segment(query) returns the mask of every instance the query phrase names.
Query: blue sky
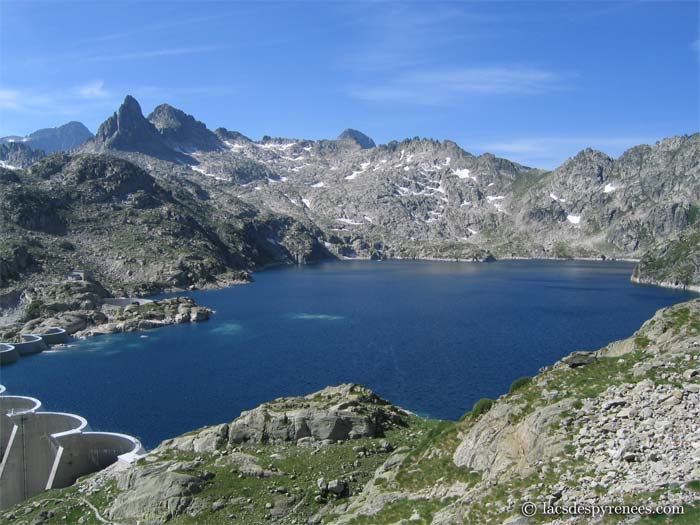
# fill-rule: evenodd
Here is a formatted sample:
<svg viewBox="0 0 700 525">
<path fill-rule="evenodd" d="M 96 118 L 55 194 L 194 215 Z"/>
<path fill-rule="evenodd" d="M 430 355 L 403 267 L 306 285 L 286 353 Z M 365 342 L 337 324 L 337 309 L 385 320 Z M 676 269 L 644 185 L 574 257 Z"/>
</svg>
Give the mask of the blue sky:
<svg viewBox="0 0 700 525">
<path fill-rule="evenodd" d="M 667 136 L 699 131 L 699 2 L 419 2 L 196 2 L 41 2 L 0 0 L 0 135 L 20 134 L 77 119 L 94 131 L 116 108 L 127 93 L 137 97 L 145 113 L 165 101 L 197 117 L 213 129 L 221 125 L 259 139 L 262 135 L 331 139 L 346 127 L 361 129 L 380 143 L 415 136 L 452 140 L 473 153 L 491 152 L 533 166 L 551 168 L 589 145 L 615 156 L 634 144 L 653 142 Z"/>
</svg>

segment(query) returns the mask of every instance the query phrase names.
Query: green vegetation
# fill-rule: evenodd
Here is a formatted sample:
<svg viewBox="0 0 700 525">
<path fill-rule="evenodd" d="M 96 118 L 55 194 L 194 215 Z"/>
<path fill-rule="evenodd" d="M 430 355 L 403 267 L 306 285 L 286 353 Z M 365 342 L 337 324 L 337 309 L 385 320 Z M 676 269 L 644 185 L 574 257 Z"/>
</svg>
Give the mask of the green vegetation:
<svg viewBox="0 0 700 525">
<path fill-rule="evenodd" d="M 552 251 L 552 255 L 557 258 L 562 259 L 572 259 L 573 257 L 570 246 L 566 242 L 562 241 L 557 241 L 554 245 Z"/>
<path fill-rule="evenodd" d="M 700 480 L 694 480 L 692 481 L 691 481 L 686 484 L 686 488 L 698 492 L 700 492 Z"/>
<path fill-rule="evenodd" d="M 401 499 L 387 504 L 376 514 L 369 516 L 365 516 L 357 517 L 349 522 L 349 525 L 387 525 L 394 524 L 403 520 L 410 520 L 410 524 L 423 525 L 431 523 L 433 517 L 436 512 L 450 504 L 457 498 L 452 497 L 440 500 L 410 499 Z"/>
<path fill-rule="evenodd" d="M 495 401 L 491 399 L 487 398 L 482 398 L 477 401 L 472 408 L 472 410 L 467 414 L 473 418 L 477 418 L 482 415 L 489 411 L 492 407 Z"/>
<path fill-rule="evenodd" d="M 687 331 L 689 335 L 696 335 L 700 334 L 700 316 L 696 313 L 691 313 L 690 308 L 686 307 L 679 308 L 671 309 L 664 315 L 671 323 L 670 328 L 674 334 L 678 334 L 682 328 L 687 326 Z"/>
<path fill-rule="evenodd" d="M 700 224 L 697 217 L 700 212 L 696 205 L 689 213 L 689 219 L 693 218 L 692 225 L 676 239 L 659 246 L 655 249 L 648 251 L 642 258 L 636 271 L 641 278 L 661 282 L 665 282 L 685 286 L 700 284 L 700 275 L 698 271 L 700 263 Z"/>
<path fill-rule="evenodd" d="M 518 390 L 528 385 L 532 382 L 532 377 L 522 377 L 515 380 L 511 385 L 509 389 L 509 394 L 512 394 Z"/>
<path fill-rule="evenodd" d="M 25 310 L 24 315 L 24 319 L 27 321 L 34 319 L 40 316 L 42 312 L 42 309 L 44 305 L 43 301 L 39 300 L 32 300 L 29 304 Z"/>
<path fill-rule="evenodd" d="M 651 341 L 647 336 L 643 335 L 637 335 L 634 340 L 635 344 L 635 348 L 639 350 L 643 350 L 647 348 L 651 342 Z"/>
</svg>

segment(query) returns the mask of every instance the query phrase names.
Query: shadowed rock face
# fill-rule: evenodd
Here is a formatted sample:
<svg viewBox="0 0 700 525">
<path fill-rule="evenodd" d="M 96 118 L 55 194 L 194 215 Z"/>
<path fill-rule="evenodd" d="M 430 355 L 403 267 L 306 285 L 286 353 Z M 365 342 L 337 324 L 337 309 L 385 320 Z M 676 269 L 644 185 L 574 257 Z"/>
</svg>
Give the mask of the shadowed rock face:
<svg viewBox="0 0 700 525">
<path fill-rule="evenodd" d="M 45 156 L 44 151 L 38 149 L 34 149 L 21 142 L 9 142 L 7 143 L 0 143 L 0 169 L 4 169 L 3 166 L 10 168 L 24 168 L 29 166 Z"/>
<path fill-rule="evenodd" d="M 167 104 L 161 104 L 148 116 L 148 120 L 153 124 L 171 148 L 182 151 L 216 151 L 224 148 L 220 139 L 201 122 L 186 113 Z"/>
<path fill-rule="evenodd" d="M 183 162 L 192 161 L 187 156 L 172 149 L 167 144 L 154 125 L 143 116 L 140 105 L 133 97 L 127 96 L 117 112 L 100 125 L 93 143 L 94 148 L 98 150 L 111 149 L 138 152 L 161 159 L 176 162 Z"/>
<path fill-rule="evenodd" d="M 338 137 L 338 140 L 350 140 L 356 142 L 361 148 L 366 149 L 374 148 L 376 145 L 374 141 L 368 136 L 361 132 L 357 130 L 348 128 L 341 133 Z"/>
<path fill-rule="evenodd" d="M 659 284 L 672 287 L 693 289 L 700 292 L 700 216 L 700 207 L 691 208 L 693 223 L 677 237 L 667 242 L 660 242 L 652 249 L 645 253 L 634 270 L 633 281 L 650 284 Z"/>
</svg>

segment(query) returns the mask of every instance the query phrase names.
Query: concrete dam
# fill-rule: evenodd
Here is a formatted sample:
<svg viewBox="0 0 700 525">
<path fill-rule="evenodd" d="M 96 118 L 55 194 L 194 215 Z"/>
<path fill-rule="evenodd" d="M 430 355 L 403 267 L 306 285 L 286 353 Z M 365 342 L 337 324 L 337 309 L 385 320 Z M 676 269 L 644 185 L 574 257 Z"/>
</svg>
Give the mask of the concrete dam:
<svg viewBox="0 0 700 525">
<path fill-rule="evenodd" d="M 49 489 L 66 487 L 74 483 L 77 478 L 103 469 L 116 462 L 131 463 L 145 453 L 139 441 L 131 436 L 115 433 L 90 431 L 86 419 L 74 414 L 42 411 L 42 403 L 37 399 L 25 396 L 5 395 L 5 387 L 0 384 L 0 509 L 4 509 Z M 15 349 L 5 343 L 0 350 L 8 358 Z"/>
</svg>

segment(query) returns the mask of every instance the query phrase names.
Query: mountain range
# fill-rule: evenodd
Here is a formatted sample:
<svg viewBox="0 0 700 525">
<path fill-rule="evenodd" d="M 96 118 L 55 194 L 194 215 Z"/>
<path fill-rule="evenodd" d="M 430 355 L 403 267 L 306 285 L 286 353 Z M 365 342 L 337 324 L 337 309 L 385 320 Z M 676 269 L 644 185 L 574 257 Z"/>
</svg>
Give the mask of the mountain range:
<svg viewBox="0 0 700 525">
<path fill-rule="evenodd" d="M 552 171 L 531 168 L 490 154 L 473 155 L 450 141 L 415 138 L 376 145 L 370 137 L 354 129 L 344 130 L 335 141 L 263 137 L 259 142 L 224 128 L 213 130 L 183 111 L 163 103 L 145 117 L 137 100 L 128 95 L 119 109 L 100 126 L 97 133 L 68 154 L 58 154 L 37 161 L 27 171 L 3 171 L 0 180 L 1 211 L 9 227 L 2 241 L 7 246 L 24 246 L 39 268 L 53 272 L 71 265 L 87 266 L 109 282 L 131 287 L 209 285 L 272 262 L 300 262 L 337 257 L 491 260 L 495 258 L 642 258 L 691 236 L 700 226 L 700 134 L 671 137 L 650 145 L 634 146 L 615 159 L 599 151 L 585 149 Z M 649 280 L 684 286 L 698 282 L 700 274 L 697 264 L 686 258 L 681 271 Z M 4 256 L 7 282 L 29 274 Z M 74 244 L 75 251 L 36 249 L 32 242 L 48 247 L 64 241 Z M 102 225 L 91 219 L 100 215 Z"/>
<path fill-rule="evenodd" d="M 0 143 L 22 143 L 36 150 L 42 150 L 46 155 L 58 151 L 69 151 L 81 145 L 94 137 L 94 136 L 84 124 L 76 121 L 72 121 L 57 127 L 40 129 L 26 136 L 9 136 L 0 138 Z"/>
</svg>

